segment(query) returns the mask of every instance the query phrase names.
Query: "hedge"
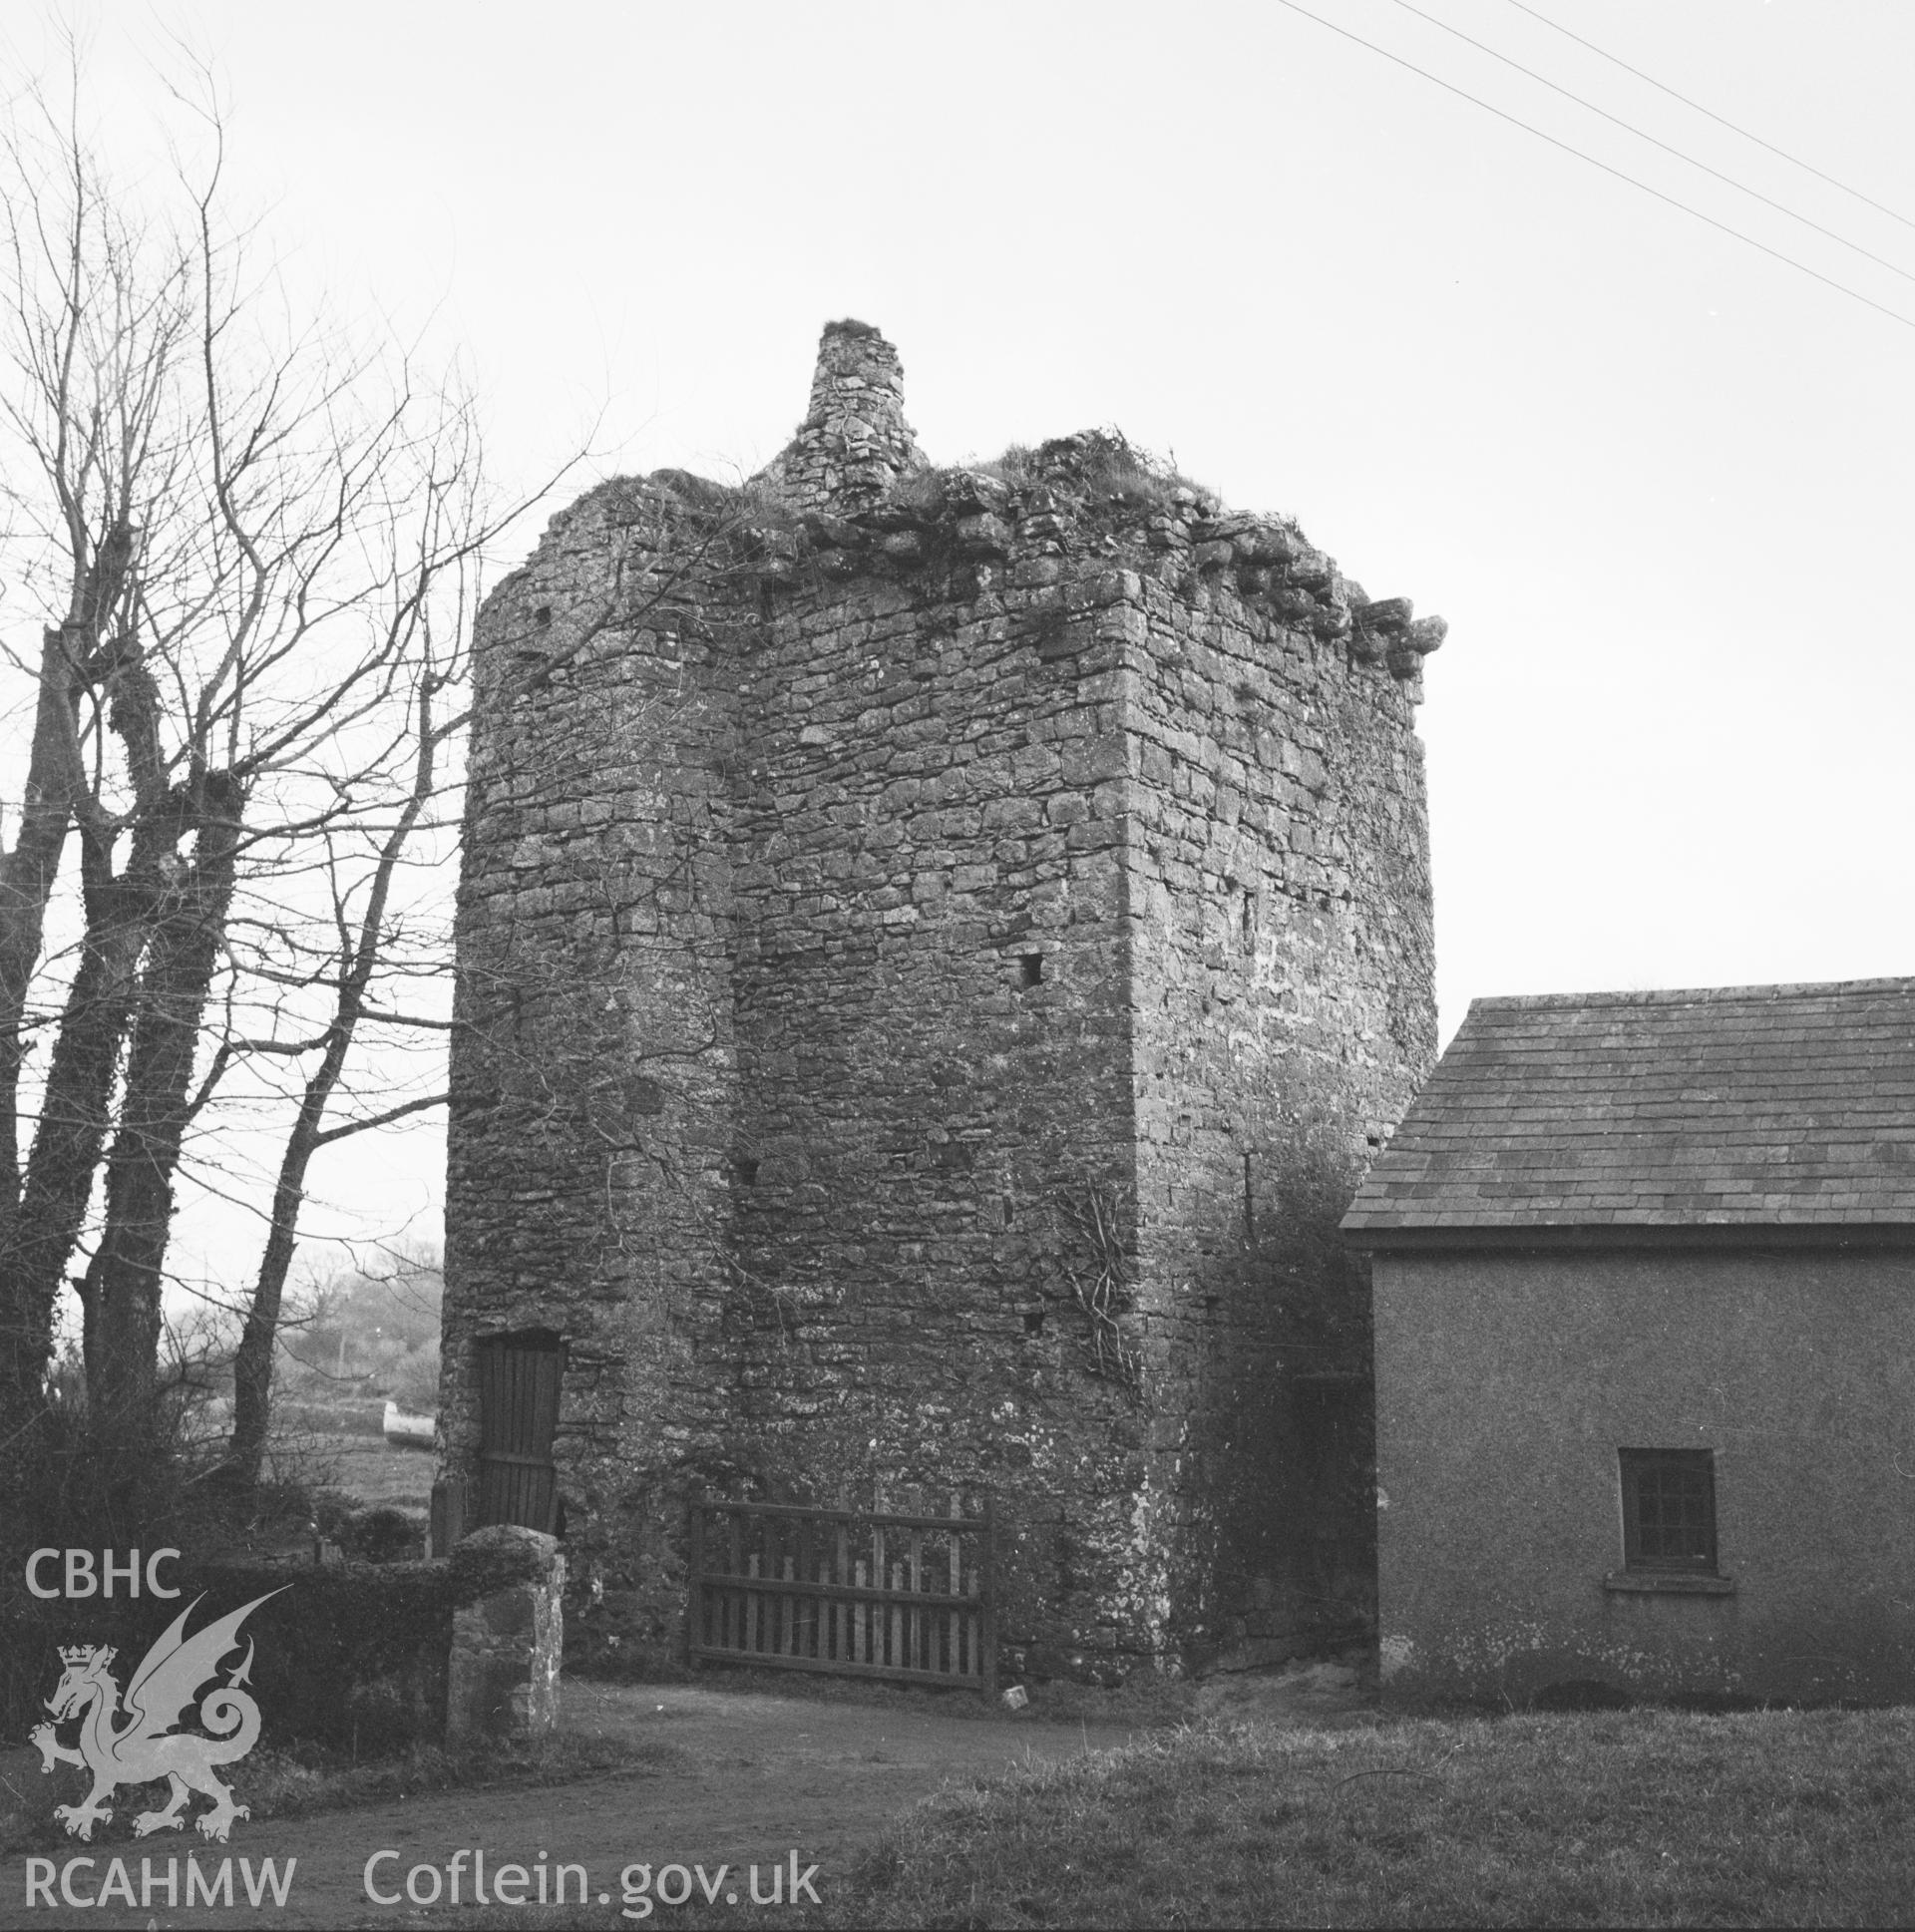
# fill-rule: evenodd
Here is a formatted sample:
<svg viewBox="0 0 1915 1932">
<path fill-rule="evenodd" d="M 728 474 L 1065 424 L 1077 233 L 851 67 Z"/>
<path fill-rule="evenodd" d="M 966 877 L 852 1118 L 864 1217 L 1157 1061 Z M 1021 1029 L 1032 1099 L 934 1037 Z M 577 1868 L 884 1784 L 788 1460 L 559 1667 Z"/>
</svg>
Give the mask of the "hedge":
<svg viewBox="0 0 1915 1932">
<path fill-rule="evenodd" d="M 253 1645 L 248 1681 L 262 1713 L 261 1742 L 276 1745 L 308 1740 L 370 1757 L 443 1738 L 453 1607 L 460 1583 L 447 1563 L 248 1564 L 173 1565 L 165 1574 L 182 1591 L 179 1598 L 35 1600 L 13 1593 L 0 1615 L 0 1700 L 7 1731 L 17 1738 L 45 1716 L 44 1703 L 60 1677 L 59 1646 L 111 1644 L 120 1652 L 112 1669 L 123 1690 L 154 1642 L 190 1604 L 189 1634 L 254 1598 L 267 1597 L 240 1627 L 237 1643 Z M 246 1659 L 240 1647 L 221 1666 L 220 1681 L 227 1681 Z"/>
</svg>

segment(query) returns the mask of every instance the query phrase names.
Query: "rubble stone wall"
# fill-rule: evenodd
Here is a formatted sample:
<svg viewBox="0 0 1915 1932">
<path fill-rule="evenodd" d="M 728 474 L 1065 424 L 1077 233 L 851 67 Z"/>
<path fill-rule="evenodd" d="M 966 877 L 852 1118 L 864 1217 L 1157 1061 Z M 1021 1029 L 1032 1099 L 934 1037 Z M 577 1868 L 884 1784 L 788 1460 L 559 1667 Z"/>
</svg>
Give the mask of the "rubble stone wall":
<svg viewBox="0 0 1915 1932">
<path fill-rule="evenodd" d="M 501 1525 L 481 1529 L 460 1546 L 450 1569 L 454 1600 L 447 1668 L 446 1741 L 451 1744 L 546 1738 L 557 1728 L 564 1638 L 563 1596 L 567 1564 L 555 1538 L 523 1527 Z"/>
<path fill-rule="evenodd" d="M 754 641 L 734 880 L 739 936 L 735 982 L 741 1100 L 736 1238 L 742 1281 L 740 1463 L 753 1474 L 779 1473 L 809 1500 L 870 1503 L 907 1485 L 994 1490 L 1018 1534 L 1004 1542 L 1002 1630 L 1034 1637 L 1059 1607 L 1057 1542 L 1098 1498 L 1126 1494 L 1135 1427 L 1127 1401 L 1075 1371 L 1075 1327 L 1059 1302 L 1055 1200 L 1076 1176 L 1128 1174 L 1129 1029 L 1116 801 L 1097 798 L 1090 748 L 1117 728 L 1097 657 L 1044 655 L 1044 618 L 1086 590 L 1017 585 L 961 563 L 804 589 L 782 604 Z M 1086 1619 L 1122 1598 L 1116 1550 L 1085 1551 L 1069 1589 Z"/>
<path fill-rule="evenodd" d="M 1130 727 L 1137 769 L 1128 816 L 1138 913 L 1134 954 L 1141 1296 L 1152 1312 L 1147 1370 L 1162 1393 L 1150 1482 L 1171 1581 L 1172 1619 L 1186 1649 L 1227 1650 L 1359 1626 L 1374 1607 L 1366 1281 L 1335 1240 L 1335 1226 L 1364 1166 L 1435 1059 L 1429 877 L 1421 752 L 1412 728 L 1419 652 L 1404 651 L 1394 675 L 1365 599 L 1282 526 L 1212 519 L 1203 545 L 1172 529 L 1137 609 Z M 1289 551 L 1321 590 L 1304 608 L 1270 596 L 1267 557 Z"/>
<path fill-rule="evenodd" d="M 574 1582 L 574 1640 L 668 1652 L 682 1611 L 682 1499 L 704 1484 L 821 1503 L 991 1491 L 1001 1527 L 1001 1634 L 1013 1665 L 1102 1673 L 1316 1629 L 1339 1568 L 1369 1563 L 1349 1497 L 1369 1487 L 1365 1441 L 1305 1441 L 1293 1385 L 1363 1392 L 1367 1290 L 1334 1235 L 1360 1164 L 1434 1057 L 1428 873 L 1414 702 L 1441 624 L 1365 598 L 1284 520 L 1237 518 L 1104 435 L 1067 438 L 986 469 L 929 470 L 904 425 L 896 352 L 872 329 L 827 329 L 809 416 L 785 456 L 739 492 L 673 474 L 603 486 L 563 516 L 485 610 L 461 914 L 445 1354 L 448 1466 L 467 1474 L 477 1445 L 471 1341 L 508 1328 L 553 1329 L 569 1347 L 559 1450 Z"/>
<path fill-rule="evenodd" d="M 480 1436 L 472 1343 L 481 1335 L 545 1329 L 566 1343 L 565 1384 L 555 1451 L 574 1568 L 597 1563 L 620 1580 L 628 1643 L 669 1648 L 682 1581 L 679 1523 L 685 1481 L 723 1473 L 731 1365 L 725 1332 L 732 1151 L 737 1104 L 732 1016 L 728 762 L 736 735 L 734 645 L 703 590 L 688 600 L 671 587 L 676 542 L 696 542 L 696 520 L 667 481 L 601 487 L 556 522 L 532 562 L 489 598 L 478 670 L 461 898 L 448 1192 L 443 1421 L 450 1473 L 472 1481 Z"/>
</svg>

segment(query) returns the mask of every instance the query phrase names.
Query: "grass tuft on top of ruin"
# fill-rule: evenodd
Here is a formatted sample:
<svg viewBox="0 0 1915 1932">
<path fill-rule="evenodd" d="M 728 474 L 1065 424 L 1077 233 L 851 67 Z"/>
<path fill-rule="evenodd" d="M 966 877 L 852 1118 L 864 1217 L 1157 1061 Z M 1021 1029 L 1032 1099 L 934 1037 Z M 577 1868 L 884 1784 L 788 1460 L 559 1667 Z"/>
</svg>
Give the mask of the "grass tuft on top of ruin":
<svg viewBox="0 0 1915 1932">
<path fill-rule="evenodd" d="M 1093 505 L 1108 504 L 1134 510 L 1214 514 L 1222 507 L 1218 495 L 1126 438 L 1121 431 L 1107 427 L 1049 440 L 1031 449 L 1013 444 L 994 460 L 978 467 L 1017 488 L 1046 484 L 1061 488 Z"/>
<path fill-rule="evenodd" d="M 1156 515 L 1211 517 L 1221 513 L 1221 498 L 1112 428 L 1107 427 L 1054 438 L 1034 446 L 1014 444 L 992 458 L 927 469 L 901 481 L 892 494 L 899 506 L 933 514 L 950 498 L 966 494 L 980 478 L 996 483 L 1012 496 L 1023 497 L 1047 489 L 1097 521 Z"/>
</svg>

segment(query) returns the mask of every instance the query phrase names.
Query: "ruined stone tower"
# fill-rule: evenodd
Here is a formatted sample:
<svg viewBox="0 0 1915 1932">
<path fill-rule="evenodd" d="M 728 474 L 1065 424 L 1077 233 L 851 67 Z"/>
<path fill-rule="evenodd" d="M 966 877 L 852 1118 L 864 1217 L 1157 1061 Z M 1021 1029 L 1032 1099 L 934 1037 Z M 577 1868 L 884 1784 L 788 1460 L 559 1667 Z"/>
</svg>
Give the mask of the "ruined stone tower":
<svg viewBox="0 0 1915 1932">
<path fill-rule="evenodd" d="M 445 1385 L 448 1473 L 477 1481 L 485 1383 L 516 1337 L 555 1366 L 551 1456 L 572 1550 L 576 1642 L 669 1655 L 684 1611 L 684 1501 L 701 1488 L 818 1503 L 990 1493 L 1000 1526 L 1001 1635 L 1011 1666 L 1102 1674 L 1360 1622 L 1371 1569 L 1367 1295 L 1334 1233 L 1358 1173 L 1435 1057 L 1424 775 L 1412 712 L 1442 622 L 1364 595 L 1287 520 L 1236 515 L 1103 434 L 1072 436 L 976 469 L 927 467 L 904 420 L 897 354 L 873 328 L 847 321 L 826 328 L 808 418 L 779 460 L 736 491 L 674 472 L 601 485 L 563 514 L 483 612 L 461 904 L 448 1214 Z"/>
</svg>

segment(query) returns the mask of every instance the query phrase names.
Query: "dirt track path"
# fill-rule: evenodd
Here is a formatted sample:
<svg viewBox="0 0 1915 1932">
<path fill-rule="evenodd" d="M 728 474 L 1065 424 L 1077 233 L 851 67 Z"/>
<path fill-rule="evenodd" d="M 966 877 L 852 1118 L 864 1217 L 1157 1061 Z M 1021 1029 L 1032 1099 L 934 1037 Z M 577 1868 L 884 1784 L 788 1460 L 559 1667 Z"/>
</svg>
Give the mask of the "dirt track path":
<svg viewBox="0 0 1915 1932">
<path fill-rule="evenodd" d="M 478 1925 L 544 1916 L 475 1909 L 468 1856 L 455 1909 L 444 1876 L 456 1851 L 484 1851 L 488 1874 L 515 1862 L 533 1874 L 527 1903 L 536 1907 L 537 1864 L 584 1866 L 593 1905 L 604 1895 L 604 1922 L 617 1923 L 621 1871 L 628 1865 L 729 1867 L 721 1888 L 745 1900 L 754 1863 L 762 1895 L 770 1893 L 774 1864 L 789 1885 L 792 1852 L 822 1897 L 884 1823 L 948 1778 L 984 1775 L 1029 1758 L 1047 1760 L 1125 1742 L 1128 1727 L 1047 1723 L 1038 1712 L 960 1718 L 935 1701 L 865 1705 L 695 1687 L 612 1687 L 573 1683 L 565 1688 L 564 1727 L 574 1734 L 613 1733 L 674 1747 L 662 1769 L 554 1788 L 452 1794 L 294 1820 L 240 1824 L 226 1848 L 176 1836 L 134 1842 L 117 1819 L 97 1845 L 73 1845 L 59 1860 L 92 1854 L 97 1864 L 71 1881 L 84 1898 L 109 1883 L 112 1858 L 120 1857 L 138 1894 L 143 1854 L 161 1876 L 178 1859 L 180 1902 L 169 1910 L 163 1882 L 144 1908 L 27 1905 L 25 1860 L 0 1861 L 0 1927 L 41 1929 L 68 1922 L 93 1928 L 401 1925 Z M 235 1904 L 186 1908 L 187 1854 L 210 1875 L 231 1854 Z M 283 1908 L 246 1902 L 242 1857 L 257 1875 L 263 1859 L 298 1860 Z M 402 1896 L 414 1866 L 436 1868 L 442 1896 L 434 1908 Z M 399 1900 L 383 1906 L 367 1896 L 366 1861 L 381 1850 L 396 1853 L 373 1868 L 372 1887 Z M 434 1878 L 421 1872 L 415 1892 L 430 1898 Z"/>
</svg>

